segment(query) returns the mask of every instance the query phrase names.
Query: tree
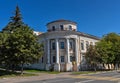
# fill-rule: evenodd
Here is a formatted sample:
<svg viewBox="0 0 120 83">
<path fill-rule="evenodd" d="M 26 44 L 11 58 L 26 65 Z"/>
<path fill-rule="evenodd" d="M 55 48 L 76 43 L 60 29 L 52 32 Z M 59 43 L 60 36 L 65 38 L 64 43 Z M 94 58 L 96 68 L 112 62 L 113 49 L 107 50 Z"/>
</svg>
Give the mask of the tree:
<svg viewBox="0 0 120 83">
<path fill-rule="evenodd" d="M 112 63 L 112 62 L 114 58 L 113 52 L 111 51 L 112 47 L 112 43 L 111 42 L 107 42 L 103 40 L 99 41 L 101 42 L 98 42 L 96 46 L 98 54 L 99 54 L 100 58 L 101 61 L 100 61 L 104 66 L 104 64 L 108 64 Z"/>
<path fill-rule="evenodd" d="M 87 56 L 85 56 L 87 63 L 91 65 L 94 69 L 96 72 L 96 67 L 97 65 L 100 61 L 100 59 L 95 46 L 92 45 L 91 44 L 87 50 L 86 54 L 85 55 Z"/>
<path fill-rule="evenodd" d="M 120 55 L 119 57 L 120 53 L 120 36 L 118 34 L 114 33 L 110 33 L 104 36 L 103 37 L 99 43 L 97 43 L 97 46 L 96 44 L 98 50 L 97 50 L 99 54 L 101 57 L 101 59 L 102 63 L 109 64 L 115 64 L 114 65 L 114 67 L 116 63 L 119 63 L 120 59 Z M 108 64 L 108 69 L 109 67 L 109 66 Z"/>
<path fill-rule="evenodd" d="M 21 65 L 21 75 L 23 72 L 23 65 L 26 64 L 37 62 L 42 55 L 43 53 L 43 46 L 41 43 L 40 45 L 37 38 L 34 34 L 33 36 L 33 29 L 32 31 L 29 27 L 25 26 L 27 27 L 21 27 L 16 29 L 10 36 L 7 41 L 10 42 L 6 45 L 10 48 L 8 49 L 12 52 L 8 55 L 11 56 L 10 61 L 11 59 L 11 64 L 15 65 L 13 66 Z"/>
<path fill-rule="evenodd" d="M 4 29 L 3 27 L 3 31 L 10 32 L 14 30 L 15 28 L 19 28 L 21 26 L 27 26 L 23 23 L 21 14 L 18 6 L 16 6 L 15 15 L 10 18 L 10 21 Z"/>
<path fill-rule="evenodd" d="M 5 52 L 2 52 L 6 50 L 4 50 L 5 48 L 5 43 L 7 36 L 7 34 L 0 32 L 0 64 L 2 64 L 4 60 L 5 56 L 2 54 Z"/>
<path fill-rule="evenodd" d="M 22 18 L 19 10 L 19 8 L 17 5 L 15 12 L 15 16 L 11 17 L 11 20 L 6 27 L 5 27 L 0 35 L 3 39 L 0 40 L 6 40 L 3 42 L 4 41 L 0 41 L 0 50 L 1 54 L 0 55 L 5 57 L 2 59 L 1 60 L 3 63 L 7 68 L 11 67 L 13 71 L 15 70 L 16 66 L 21 65 L 21 74 L 23 74 L 23 65 L 26 64 L 33 63 L 39 60 L 40 56 L 41 57 L 43 53 L 43 44 L 39 44 L 37 36 L 33 34 L 33 30 L 22 22 Z"/>
</svg>

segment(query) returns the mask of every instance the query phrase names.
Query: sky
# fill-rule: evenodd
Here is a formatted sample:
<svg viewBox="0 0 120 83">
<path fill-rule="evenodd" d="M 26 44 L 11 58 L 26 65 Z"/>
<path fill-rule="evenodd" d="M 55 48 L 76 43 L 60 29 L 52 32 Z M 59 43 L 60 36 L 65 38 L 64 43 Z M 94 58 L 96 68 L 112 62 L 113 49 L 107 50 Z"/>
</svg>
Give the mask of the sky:
<svg viewBox="0 0 120 83">
<path fill-rule="evenodd" d="M 20 9 L 23 18 L 23 22 L 26 24 L 27 24 L 36 31 L 42 32 L 46 32 L 47 31 L 46 24 L 49 22 L 54 21 L 60 19 L 70 20 L 76 22 L 77 22 L 78 31 L 86 33 L 100 37 L 111 32 L 120 33 L 120 0 L 0 0 L 0 20 L 1 18 L 0 25 L 0 30 L 5 27 L 10 20 L 10 17 L 15 15 L 14 14 L 16 5 L 18 5 Z"/>
</svg>

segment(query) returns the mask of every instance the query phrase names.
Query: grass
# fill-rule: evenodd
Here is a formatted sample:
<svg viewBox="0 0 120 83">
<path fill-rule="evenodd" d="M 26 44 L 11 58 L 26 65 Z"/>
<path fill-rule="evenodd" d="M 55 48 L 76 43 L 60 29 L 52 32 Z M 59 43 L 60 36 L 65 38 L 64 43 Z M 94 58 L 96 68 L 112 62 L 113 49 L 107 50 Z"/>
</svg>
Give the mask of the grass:
<svg viewBox="0 0 120 83">
<path fill-rule="evenodd" d="M 46 71 L 34 69 L 27 69 L 29 70 L 25 70 L 25 72 L 30 73 L 42 73 L 55 74 L 59 74 L 61 72 L 53 71 Z"/>
<path fill-rule="evenodd" d="M 23 76 L 22 74 L 21 76 L 20 72 L 17 72 L 5 71 L 5 69 L 1 68 L 0 69 L 0 78 L 13 77 L 18 77 L 31 76 L 36 76 L 40 74 L 40 73 L 53 74 L 59 74 L 61 72 L 51 71 L 45 71 L 34 69 L 30 69 L 24 70 Z"/>
<path fill-rule="evenodd" d="M 17 77 L 30 76 L 36 76 L 37 74 L 28 73 L 24 73 L 22 76 L 21 74 L 17 72 L 13 72 L 2 70 L 0 70 L 0 78 L 13 77 Z"/>
</svg>

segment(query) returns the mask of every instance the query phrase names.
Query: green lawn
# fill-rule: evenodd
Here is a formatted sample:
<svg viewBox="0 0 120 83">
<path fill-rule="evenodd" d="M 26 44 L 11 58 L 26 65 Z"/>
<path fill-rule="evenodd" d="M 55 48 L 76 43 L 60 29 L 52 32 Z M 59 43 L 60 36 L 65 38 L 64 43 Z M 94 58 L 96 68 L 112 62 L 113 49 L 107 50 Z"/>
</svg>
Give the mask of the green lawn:
<svg viewBox="0 0 120 83">
<path fill-rule="evenodd" d="M 0 78 L 11 77 L 21 76 L 19 77 L 24 76 L 34 76 L 38 74 L 27 73 L 24 73 L 22 76 L 21 74 L 17 72 L 13 72 L 2 70 L 0 70 Z"/>
<path fill-rule="evenodd" d="M 32 69 L 24 70 L 23 76 L 22 74 L 21 76 L 20 72 L 16 72 L 6 71 L 4 69 L 0 68 L 0 78 L 11 77 L 16 77 L 20 76 L 18 77 L 29 76 L 36 76 L 41 73 L 52 74 L 59 74 L 61 72 L 49 71 L 44 71 Z"/>
<path fill-rule="evenodd" d="M 24 70 L 24 72 L 31 73 L 42 73 L 55 74 L 59 74 L 61 72 L 53 71 L 45 71 L 32 69 L 30 70 Z"/>
</svg>

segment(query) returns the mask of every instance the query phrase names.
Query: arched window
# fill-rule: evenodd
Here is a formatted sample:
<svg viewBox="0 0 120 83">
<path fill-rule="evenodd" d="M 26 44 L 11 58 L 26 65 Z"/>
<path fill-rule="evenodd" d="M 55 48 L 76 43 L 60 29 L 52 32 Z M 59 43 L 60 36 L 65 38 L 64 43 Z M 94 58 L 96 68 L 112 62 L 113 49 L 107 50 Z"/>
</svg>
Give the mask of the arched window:
<svg viewBox="0 0 120 83">
<path fill-rule="evenodd" d="M 53 26 L 52 29 L 52 31 L 55 31 L 55 26 Z"/>
<path fill-rule="evenodd" d="M 69 25 L 69 30 L 72 30 L 72 27 L 73 26 Z"/>
<path fill-rule="evenodd" d="M 60 25 L 61 30 L 65 30 L 64 29 L 63 25 Z"/>
</svg>

